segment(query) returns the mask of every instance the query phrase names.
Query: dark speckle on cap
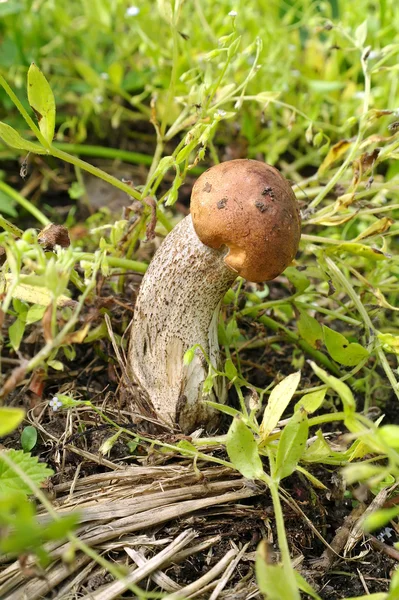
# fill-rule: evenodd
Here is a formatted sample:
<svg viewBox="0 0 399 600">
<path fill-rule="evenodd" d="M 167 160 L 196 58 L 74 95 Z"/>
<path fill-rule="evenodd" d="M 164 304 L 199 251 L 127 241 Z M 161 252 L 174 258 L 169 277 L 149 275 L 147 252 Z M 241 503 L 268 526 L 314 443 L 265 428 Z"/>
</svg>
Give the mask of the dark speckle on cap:
<svg viewBox="0 0 399 600">
<path fill-rule="evenodd" d="M 217 208 L 219 209 L 224 209 L 228 201 L 228 198 L 225 197 L 223 198 L 217 202 Z"/>
<path fill-rule="evenodd" d="M 256 209 L 257 207 L 259 211 L 263 213 L 264 212 L 267 210 L 267 206 L 261 201 L 256 201 L 255 203 Z"/>
<path fill-rule="evenodd" d="M 204 186 L 203 191 L 208 193 L 211 192 L 212 188 L 212 185 L 208 182 L 206 182 Z"/>
<path fill-rule="evenodd" d="M 275 198 L 274 192 L 272 188 L 273 187 L 268 186 L 262 191 L 262 195 L 267 195 L 272 199 L 274 200 Z"/>
</svg>

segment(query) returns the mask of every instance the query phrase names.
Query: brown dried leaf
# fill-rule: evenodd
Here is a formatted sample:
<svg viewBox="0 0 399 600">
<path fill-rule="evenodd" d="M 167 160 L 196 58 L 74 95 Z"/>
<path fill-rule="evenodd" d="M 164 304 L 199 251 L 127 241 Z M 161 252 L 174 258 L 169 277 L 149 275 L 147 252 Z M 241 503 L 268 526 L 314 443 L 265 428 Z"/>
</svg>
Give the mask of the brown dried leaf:
<svg viewBox="0 0 399 600">
<path fill-rule="evenodd" d="M 355 186 L 361 179 L 363 174 L 372 169 L 380 153 L 380 148 L 375 148 L 372 152 L 368 153 L 363 153 L 358 159 L 353 162 L 354 182 Z"/>
<path fill-rule="evenodd" d="M 350 140 L 341 140 L 333 146 L 330 149 L 328 153 L 319 168 L 318 173 L 320 175 L 324 173 L 331 165 L 334 162 L 341 158 L 348 150 L 352 143 Z"/>
<path fill-rule="evenodd" d="M 52 333 L 52 318 L 53 306 L 51 302 L 47 307 L 43 316 L 42 321 L 44 339 L 45 339 L 46 343 L 51 342 L 53 338 Z"/>
<path fill-rule="evenodd" d="M 16 367 L 11 373 L 11 374 L 5 382 L 3 386 L 0 391 L 0 397 L 3 398 L 5 397 L 15 389 L 20 382 L 24 379 L 28 362 L 29 361 L 23 360 L 20 366 Z"/>
<path fill-rule="evenodd" d="M 83 328 L 68 335 L 64 338 L 64 342 L 65 344 L 82 343 L 86 337 L 89 330 L 90 326 L 89 324 L 86 324 Z"/>
<path fill-rule="evenodd" d="M 381 234 L 387 231 L 391 226 L 394 222 L 394 220 L 388 217 L 383 217 L 364 230 L 354 241 L 358 241 L 372 236 Z"/>
</svg>

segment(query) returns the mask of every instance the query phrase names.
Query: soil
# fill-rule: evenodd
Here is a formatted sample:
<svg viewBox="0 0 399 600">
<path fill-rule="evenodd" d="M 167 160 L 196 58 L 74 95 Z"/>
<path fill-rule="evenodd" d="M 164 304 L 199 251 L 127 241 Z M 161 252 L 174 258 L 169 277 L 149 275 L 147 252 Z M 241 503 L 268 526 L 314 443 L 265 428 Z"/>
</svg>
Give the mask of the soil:
<svg viewBox="0 0 399 600">
<path fill-rule="evenodd" d="M 66 361 L 63 372 L 50 371 L 43 379 L 41 373 L 34 374 L 35 379 L 21 381 L 8 398 L 7 404 L 26 408 L 30 422 L 39 430 L 39 443 L 33 451 L 55 471 L 47 492 L 56 505 L 68 507 L 75 497 L 78 506 L 82 495 L 88 494 L 85 506 L 89 507 L 95 502 L 101 507 L 103 493 L 105 503 L 122 489 L 115 482 L 90 483 L 93 477 L 131 467 L 165 468 L 163 476 L 142 475 L 150 493 L 160 477 L 165 489 L 172 489 L 177 475 L 170 476 L 170 468 L 207 485 L 211 481 L 225 481 L 227 476 L 203 461 L 198 461 L 196 476 L 189 461 L 161 451 L 147 442 L 140 442 L 133 451 L 128 444 L 132 439 L 122 434 L 105 458 L 99 454 L 100 445 L 116 432 L 113 428 L 103 424 L 91 409 L 68 412 L 54 412 L 48 406 L 48 400 L 58 393 L 72 392 L 75 398 L 88 398 L 115 422 L 134 433 L 136 426 L 131 423 L 129 403 L 120 394 L 120 369 L 110 342 L 102 340 L 89 345 L 76 345 L 77 355 L 74 361 Z M 360 487 L 345 489 L 337 468 L 317 465 L 311 472 L 328 488 L 324 490 L 314 488 L 304 476 L 297 474 L 284 481 L 284 519 L 292 557 L 298 560 L 298 570 L 315 588 L 323 600 L 334 600 L 388 590 L 391 573 L 397 564 L 399 553 L 391 546 L 396 534 L 392 529 L 392 538 L 380 540 L 362 535 L 347 555 L 343 555 L 343 547 L 358 518 L 344 536 L 344 543 L 336 555 L 326 556 L 325 542 L 331 544 L 357 509 L 359 515 L 374 499 L 368 491 Z M 198 533 L 194 544 L 217 536 L 217 541 L 210 547 L 164 569 L 165 573 L 179 585 L 184 586 L 198 580 L 222 559 L 233 548 L 248 544 L 245 554 L 230 577 L 221 597 L 240 599 L 259 598 L 254 577 L 254 554 L 261 538 L 268 541 L 271 560 L 278 559 L 278 548 L 271 499 L 267 490 L 248 483 L 249 497 L 201 508 L 136 531 L 135 535 L 148 536 L 154 541 L 171 540 L 189 528 Z M 270 343 L 260 348 L 244 351 L 240 355 L 245 377 L 252 383 L 263 387 L 293 372 L 293 346 L 281 337 L 273 335 L 262 326 L 246 319 L 237 324 L 251 338 L 270 338 Z M 107 281 L 99 279 L 96 299 L 82 314 L 82 325 L 89 319 L 93 327 L 100 323 L 103 307 L 111 310 L 114 333 L 122 333 L 131 316 L 140 277 L 133 274 L 126 277 L 124 290 L 116 299 Z M 5 378 L 18 363 L 19 358 L 33 356 L 43 342 L 41 324 L 31 326 L 30 334 L 17 355 L 4 347 L 4 372 Z M 112 577 L 94 564 L 74 591 L 83 596 L 112 581 Z M 114 546 L 95 546 L 112 562 L 131 566 L 122 547 L 115 541 Z M 270 298 L 278 298 L 287 293 L 287 282 L 280 278 L 270 285 Z M 396 400 L 389 398 L 384 408 L 387 422 L 399 422 Z M 61 222 L 74 203 L 62 191 L 59 195 Z M 49 587 L 44 598 L 60 598 L 62 588 L 68 580 L 67 576 L 60 584 Z M 302 385 L 312 385 L 315 379 L 306 361 L 302 366 Z M 6 448 L 19 448 L 19 432 L 1 441 Z M 342 440 L 342 430 L 331 425 L 329 431 L 336 444 Z M 89 203 L 92 193 L 96 194 L 96 210 L 102 203 L 97 187 L 88 185 Z M 128 165 L 127 170 L 137 185 L 143 172 Z M 57 195 L 50 189 L 50 196 L 40 201 L 57 207 Z M 40 579 L 33 568 L 21 586 Z M 189 191 L 187 187 L 178 210 L 185 212 Z M 212 455 L 224 458 L 223 449 L 216 449 Z M 87 204 L 79 208 L 82 217 L 87 215 Z M 175 442 L 180 438 L 164 436 L 163 441 Z M 122 493 L 134 496 L 134 485 Z M 145 546 L 149 557 L 157 547 Z M 238 475 L 230 474 L 232 488 Z M 200 473 L 211 468 L 204 480 Z M 64 182 L 68 183 L 69 173 L 64 171 Z M 85 486 L 78 487 L 79 482 L 87 481 L 87 493 Z M 144 252 L 152 252 L 155 246 L 149 246 Z M 227 421 L 221 427 L 221 432 L 226 431 Z M 0 575 L 7 564 L 0 564 Z M 231 393 L 231 405 L 237 401 Z M 199 597 L 209 598 L 211 592 Z M 207 498 L 205 491 L 199 498 Z M 111 172 L 112 164 L 105 167 Z"/>
</svg>

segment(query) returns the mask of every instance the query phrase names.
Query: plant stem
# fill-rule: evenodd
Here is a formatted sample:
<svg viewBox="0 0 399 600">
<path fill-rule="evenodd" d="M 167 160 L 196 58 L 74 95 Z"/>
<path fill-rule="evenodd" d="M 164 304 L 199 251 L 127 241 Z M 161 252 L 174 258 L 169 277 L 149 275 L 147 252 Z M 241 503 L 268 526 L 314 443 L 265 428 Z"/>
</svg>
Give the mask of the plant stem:
<svg viewBox="0 0 399 600">
<path fill-rule="evenodd" d="M 38 222 L 45 226 L 50 223 L 49 219 L 36 207 L 32 203 L 11 187 L 4 182 L 0 180 L 0 191 L 2 191 L 12 198 L 14 200 L 28 212 L 37 219 Z M 23 233 L 19 229 L 20 233 L 19 236 Z M 4 229 L 8 230 L 5 226 Z M 0 225 L 3 226 L 3 224 Z"/>
<path fill-rule="evenodd" d="M 23 235 L 23 231 L 4 218 L 1 214 L 0 217 L 0 227 L 1 227 L 6 231 L 11 234 L 17 237 L 21 237 Z"/>
<path fill-rule="evenodd" d="M 291 589 L 291 593 L 290 600 L 300 600 L 300 597 L 295 577 L 295 571 L 292 565 L 291 560 L 288 543 L 285 530 L 284 521 L 284 517 L 279 496 L 278 485 L 273 479 L 265 474 L 263 480 L 268 486 L 270 490 L 272 498 L 279 546 L 285 576 Z"/>
<path fill-rule="evenodd" d="M 151 156 L 141 153 L 113 148 L 91 145 L 72 144 L 56 142 L 52 145 L 57 149 L 78 155 L 121 160 L 128 163 L 145 165 L 146 166 L 150 166 L 152 162 Z"/>
<path fill-rule="evenodd" d="M 52 155 L 64 161 L 75 165 L 76 166 L 109 183 L 137 200 L 142 201 L 142 197 L 141 193 L 115 177 L 92 165 L 53 146 L 52 145 L 51 152 Z M 161 210 L 157 207 L 157 217 L 160 222 L 168 232 L 172 230 L 173 226 L 169 222 L 167 218 Z"/>
</svg>

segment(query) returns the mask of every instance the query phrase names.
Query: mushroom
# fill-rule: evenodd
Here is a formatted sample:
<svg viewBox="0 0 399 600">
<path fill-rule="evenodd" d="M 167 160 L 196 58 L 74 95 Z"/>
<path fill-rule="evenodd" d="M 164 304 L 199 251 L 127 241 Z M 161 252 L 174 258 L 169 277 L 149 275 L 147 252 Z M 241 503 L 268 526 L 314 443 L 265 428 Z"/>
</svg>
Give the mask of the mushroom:
<svg viewBox="0 0 399 600">
<path fill-rule="evenodd" d="M 150 407 L 150 414 L 171 427 L 177 426 L 186 434 L 201 426 L 209 430 L 216 429 L 220 413 L 203 401 L 203 384 L 208 374 L 209 368 L 203 352 L 207 354 L 212 365 L 219 370 L 220 362 L 217 330 L 220 306 L 226 292 L 239 275 L 254 283 L 274 279 L 288 266 L 295 256 L 300 241 L 300 215 L 295 196 L 288 182 L 274 167 L 255 160 L 239 159 L 222 163 L 209 169 L 200 176 L 193 187 L 191 199 L 191 214 L 183 219 L 168 235 L 156 253 L 143 279 L 136 303 L 128 355 L 128 371 L 135 385 L 134 392 L 138 405 Z M 225 403 L 228 397 L 224 377 L 214 377 L 212 390 L 205 399 Z M 187 350 L 196 345 L 194 358 L 189 365 L 184 364 L 183 358 Z"/>
</svg>

